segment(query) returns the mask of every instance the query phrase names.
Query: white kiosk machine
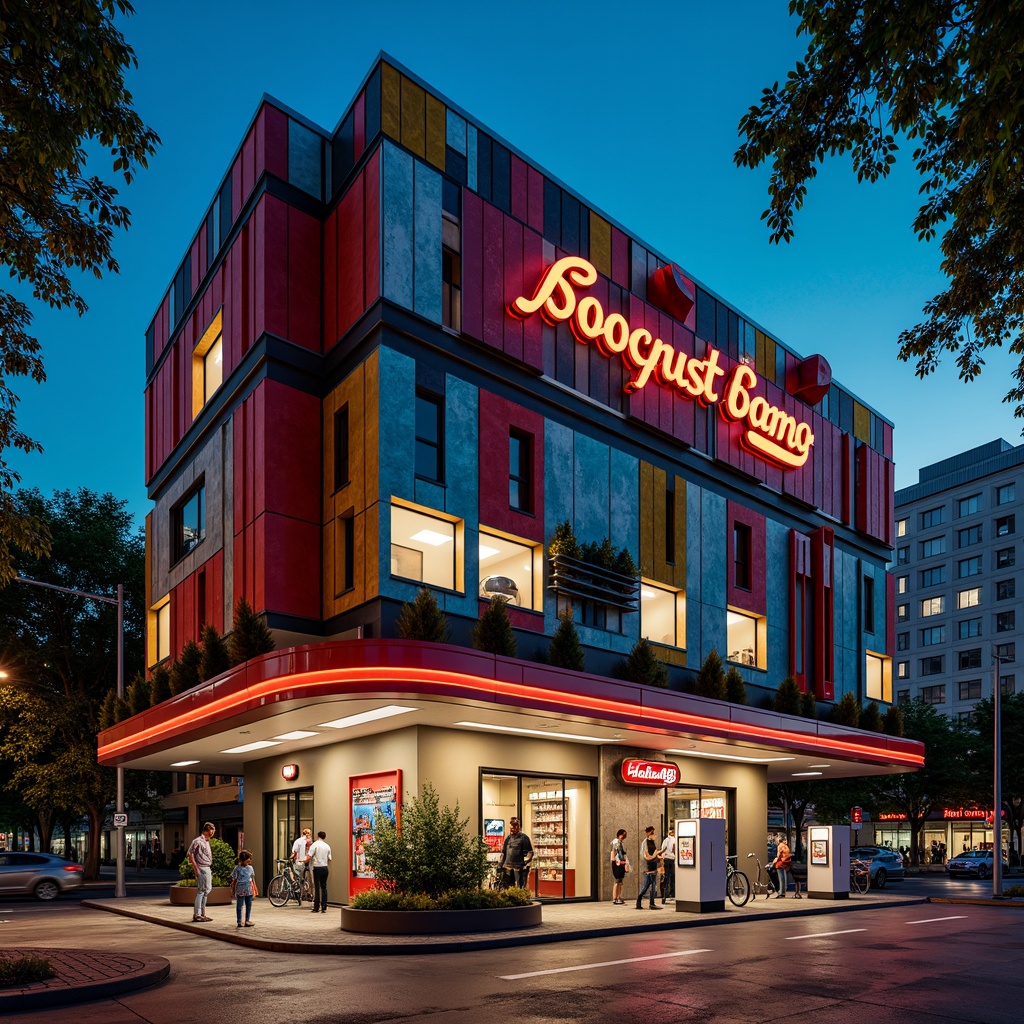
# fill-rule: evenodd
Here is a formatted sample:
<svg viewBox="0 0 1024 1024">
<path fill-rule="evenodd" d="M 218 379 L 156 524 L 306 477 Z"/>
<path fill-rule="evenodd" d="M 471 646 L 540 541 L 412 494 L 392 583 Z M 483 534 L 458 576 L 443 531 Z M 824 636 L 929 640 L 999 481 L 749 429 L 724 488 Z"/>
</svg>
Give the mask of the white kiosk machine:
<svg viewBox="0 0 1024 1024">
<path fill-rule="evenodd" d="M 677 819 L 676 826 L 677 860 L 676 865 L 676 911 L 702 913 L 724 910 L 727 877 L 725 820 L 713 818 Z"/>
<path fill-rule="evenodd" d="M 814 826 L 808 828 L 808 850 L 806 892 L 808 897 L 814 899 L 841 900 L 850 898 L 850 828 L 846 826 Z"/>
</svg>

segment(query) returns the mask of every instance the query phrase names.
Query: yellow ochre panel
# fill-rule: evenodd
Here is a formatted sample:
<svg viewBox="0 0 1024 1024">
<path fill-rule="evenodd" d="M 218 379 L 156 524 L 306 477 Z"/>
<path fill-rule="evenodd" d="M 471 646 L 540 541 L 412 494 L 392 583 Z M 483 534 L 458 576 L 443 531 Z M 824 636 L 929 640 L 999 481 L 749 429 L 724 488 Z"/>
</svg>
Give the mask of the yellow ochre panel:
<svg viewBox="0 0 1024 1024">
<path fill-rule="evenodd" d="M 423 88 L 402 75 L 401 80 L 401 143 L 422 159 L 426 153 L 426 131 L 425 92 Z"/>
<path fill-rule="evenodd" d="M 598 271 L 607 277 L 611 277 L 611 224 L 591 210 L 590 215 L 590 260 Z"/>
<path fill-rule="evenodd" d="M 426 94 L 426 159 L 434 166 L 443 172 L 445 168 L 446 158 L 446 106 L 434 96 Z"/>
<path fill-rule="evenodd" d="M 385 62 L 381 64 L 381 126 L 382 132 L 397 141 L 401 141 L 401 119 L 400 115 L 401 101 L 401 75 L 395 68 Z"/>
</svg>

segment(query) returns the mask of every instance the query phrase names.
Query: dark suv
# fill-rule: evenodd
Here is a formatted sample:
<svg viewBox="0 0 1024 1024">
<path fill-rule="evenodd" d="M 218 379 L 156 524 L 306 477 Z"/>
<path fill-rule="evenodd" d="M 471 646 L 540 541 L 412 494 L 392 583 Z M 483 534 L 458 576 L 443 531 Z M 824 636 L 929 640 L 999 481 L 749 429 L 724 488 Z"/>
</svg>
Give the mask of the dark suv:
<svg viewBox="0 0 1024 1024">
<path fill-rule="evenodd" d="M 0 851 L 0 895 L 32 895 L 41 900 L 53 900 L 62 892 L 82 888 L 84 875 L 82 866 L 50 854 L 18 851 Z"/>
</svg>

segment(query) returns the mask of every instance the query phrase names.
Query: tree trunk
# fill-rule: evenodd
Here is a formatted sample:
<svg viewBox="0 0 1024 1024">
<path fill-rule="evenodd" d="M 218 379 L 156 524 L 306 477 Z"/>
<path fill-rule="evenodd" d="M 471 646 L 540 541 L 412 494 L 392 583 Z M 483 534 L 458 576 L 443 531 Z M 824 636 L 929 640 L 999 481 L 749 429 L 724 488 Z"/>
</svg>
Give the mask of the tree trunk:
<svg viewBox="0 0 1024 1024">
<path fill-rule="evenodd" d="M 46 853 L 51 852 L 52 844 L 54 821 L 54 815 L 52 811 L 37 811 L 37 825 L 40 837 L 40 851 Z"/>
<path fill-rule="evenodd" d="M 86 853 L 83 864 L 85 880 L 97 880 L 99 876 L 101 829 L 105 810 L 104 806 L 90 803 L 87 808 L 89 821 L 89 836 Z M 118 836 L 117 829 L 114 836 Z"/>
</svg>

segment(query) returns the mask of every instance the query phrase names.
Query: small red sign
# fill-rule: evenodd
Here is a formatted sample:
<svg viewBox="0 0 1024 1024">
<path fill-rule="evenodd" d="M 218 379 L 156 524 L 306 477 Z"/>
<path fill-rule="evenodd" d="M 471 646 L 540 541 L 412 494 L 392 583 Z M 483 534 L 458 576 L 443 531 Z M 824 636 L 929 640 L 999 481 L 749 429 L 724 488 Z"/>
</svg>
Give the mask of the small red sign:
<svg viewBox="0 0 1024 1024">
<path fill-rule="evenodd" d="M 856 824 L 862 824 L 862 807 L 853 807 L 851 810 L 851 823 Z"/>
<path fill-rule="evenodd" d="M 621 777 L 623 782 L 630 785 L 657 787 L 664 787 L 676 785 L 680 778 L 680 771 L 676 763 L 668 762 L 650 761 L 642 759 L 624 759 L 621 766 Z"/>
</svg>

